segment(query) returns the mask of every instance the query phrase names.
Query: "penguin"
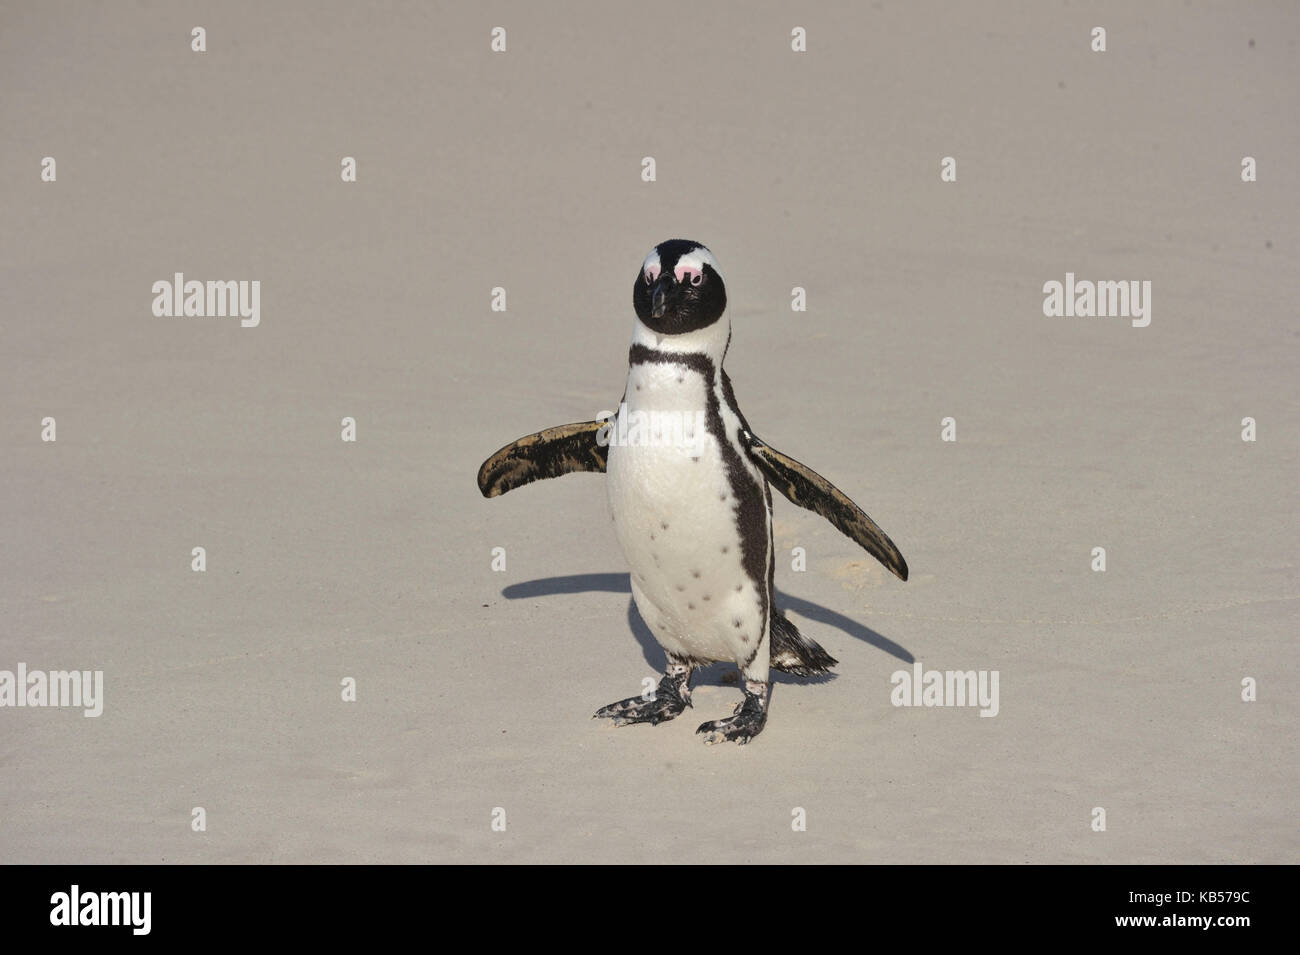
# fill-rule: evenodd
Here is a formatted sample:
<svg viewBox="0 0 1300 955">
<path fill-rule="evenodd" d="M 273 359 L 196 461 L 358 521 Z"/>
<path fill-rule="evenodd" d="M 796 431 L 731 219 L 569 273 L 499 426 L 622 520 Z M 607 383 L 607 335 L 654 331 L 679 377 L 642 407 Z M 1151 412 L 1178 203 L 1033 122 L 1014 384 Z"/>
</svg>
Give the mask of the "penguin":
<svg viewBox="0 0 1300 955">
<path fill-rule="evenodd" d="M 765 727 L 771 695 L 771 668 L 803 677 L 830 672 L 838 661 L 800 631 L 774 604 L 774 555 L 771 487 L 799 506 L 819 514 L 906 582 L 909 568 L 896 545 L 862 509 L 818 473 L 759 440 L 742 414 L 723 364 L 731 339 L 725 284 L 718 264 L 707 246 L 675 238 L 658 244 L 642 262 L 633 287 L 634 324 L 626 385 L 618 410 L 593 420 L 554 427 L 516 440 L 490 456 L 478 470 L 478 487 L 490 499 L 531 482 L 577 472 L 605 472 L 608 510 L 630 572 L 632 594 L 637 610 L 665 652 L 668 664 L 655 692 L 610 703 L 593 714 L 619 726 L 670 721 L 692 706 L 690 680 L 694 669 L 717 662 L 734 663 L 743 677 L 743 698 L 729 718 L 707 721 L 697 728 L 706 743 L 749 743 Z"/>
</svg>

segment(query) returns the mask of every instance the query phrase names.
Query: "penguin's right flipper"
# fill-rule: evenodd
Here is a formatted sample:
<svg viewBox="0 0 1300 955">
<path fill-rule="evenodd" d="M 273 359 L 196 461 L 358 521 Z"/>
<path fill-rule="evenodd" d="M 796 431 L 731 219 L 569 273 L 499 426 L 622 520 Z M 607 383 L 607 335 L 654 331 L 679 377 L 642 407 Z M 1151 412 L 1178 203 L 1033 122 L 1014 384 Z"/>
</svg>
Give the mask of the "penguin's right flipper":
<svg viewBox="0 0 1300 955">
<path fill-rule="evenodd" d="M 751 456 L 771 485 L 793 503 L 821 515 L 839 530 L 866 550 L 904 582 L 908 577 L 908 567 L 898 548 L 883 530 L 845 494 L 812 469 L 767 445 L 746 429 L 747 446 Z"/>
<path fill-rule="evenodd" d="M 608 446 L 598 434 L 610 425 L 608 421 L 598 420 L 554 427 L 521 438 L 498 450 L 481 465 L 477 478 L 479 488 L 484 497 L 496 497 L 525 484 L 578 471 L 601 472 L 606 471 Z"/>
</svg>

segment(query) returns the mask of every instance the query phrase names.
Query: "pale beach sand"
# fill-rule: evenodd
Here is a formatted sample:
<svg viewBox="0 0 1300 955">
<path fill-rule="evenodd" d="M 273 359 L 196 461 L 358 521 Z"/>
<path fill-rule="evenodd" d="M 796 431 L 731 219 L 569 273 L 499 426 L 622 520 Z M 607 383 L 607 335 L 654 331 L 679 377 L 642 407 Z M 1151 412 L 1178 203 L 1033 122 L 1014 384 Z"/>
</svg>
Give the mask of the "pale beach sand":
<svg viewBox="0 0 1300 955">
<path fill-rule="evenodd" d="M 3 4 L 0 8 L 0 460 L 0 668 L 103 670 L 105 712 L 0 707 L 0 862 L 764 862 L 1245 863 L 1298 861 L 1297 661 L 1300 288 L 1300 8 L 1275 4 L 663 4 L 651 28 L 630 4 Z M 776 500 L 777 584 L 800 627 L 842 661 L 833 680 L 778 683 L 767 728 L 750 746 L 703 746 L 693 730 L 740 700 L 719 666 L 705 674 L 686 717 L 659 727 L 612 728 L 589 718 L 597 707 L 636 692 L 664 658 L 634 614 L 599 475 L 574 475 L 484 501 L 473 482 L 480 461 L 514 437 L 613 408 L 624 388 L 635 270 L 653 244 L 678 235 L 708 243 L 726 272 L 733 332 L 727 367 L 753 429 L 843 488 L 895 539 L 913 571 L 904 585 L 817 516 Z M 999 712 L 891 706 L 890 675 L 916 661 L 928 669 L 999 671 Z M 151 285 L 174 275 L 261 282 L 260 321 L 153 315 Z M 1070 271 L 1082 279 L 1151 281 L 1151 320 L 1045 317 L 1042 286 Z M 341 182 L 341 157 L 357 158 L 358 182 Z M 1089 50 L 1092 27 L 1107 28 L 1107 52 Z M 957 182 L 940 182 L 942 157 L 957 159 Z M 1244 156 L 1258 160 L 1258 182 L 1240 181 Z M 792 27 L 807 28 L 807 53 L 791 51 Z M 807 312 L 790 310 L 792 287 L 807 289 Z M 207 53 L 189 49 L 196 25 L 207 28 Z M 492 288 L 507 289 L 507 312 L 489 309 Z M 489 50 L 496 25 L 507 28 L 507 52 Z M 40 181 L 44 156 L 57 159 L 57 181 Z M 806 549 L 807 571 L 791 571 L 791 548 Z M 207 571 L 191 571 L 193 547 L 206 547 Z"/>
</svg>

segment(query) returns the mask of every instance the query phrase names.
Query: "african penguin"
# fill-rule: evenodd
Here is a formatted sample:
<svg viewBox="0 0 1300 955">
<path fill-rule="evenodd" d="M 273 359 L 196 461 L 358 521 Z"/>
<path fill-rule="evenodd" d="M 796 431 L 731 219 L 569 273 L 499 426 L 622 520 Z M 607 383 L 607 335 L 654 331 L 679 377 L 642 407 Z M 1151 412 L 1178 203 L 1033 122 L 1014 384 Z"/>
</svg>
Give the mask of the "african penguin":
<svg viewBox="0 0 1300 955">
<path fill-rule="evenodd" d="M 730 340 L 725 283 L 713 254 L 698 242 L 676 239 L 658 244 L 643 261 L 632 292 L 635 314 L 626 388 L 615 417 L 553 428 L 512 442 L 483 463 L 477 479 L 483 495 L 491 498 L 531 481 L 578 471 L 606 471 L 607 502 L 616 534 L 630 569 L 631 589 L 637 609 L 667 655 L 668 664 L 654 697 L 635 696 L 603 707 L 594 714 L 620 725 L 665 722 L 691 706 L 690 678 L 694 668 L 717 661 L 735 663 L 744 677 L 744 697 L 730 718 L 706 722 L 698 728 L 708 744 L 725 740 L 745 744 L 764 729 L 770 697 L 770 667 L 803 676 L 827 672 L 837 661 L 805 636 L 773 605 L 774 560 L 770 484 L 796 504 L 821 514 L 905 581 L 908 567 L 894 544 L 862 510 L 820 475 L 754 437 L 738 405 L 723 363 Z"/>
</svg>

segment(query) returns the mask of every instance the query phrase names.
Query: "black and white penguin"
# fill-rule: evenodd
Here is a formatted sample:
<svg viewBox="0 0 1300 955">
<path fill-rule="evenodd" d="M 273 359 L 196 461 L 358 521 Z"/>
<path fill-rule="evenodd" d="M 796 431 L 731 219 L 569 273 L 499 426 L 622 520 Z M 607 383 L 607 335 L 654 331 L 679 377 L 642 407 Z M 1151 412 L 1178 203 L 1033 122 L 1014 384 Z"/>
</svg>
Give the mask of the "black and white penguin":
<svg viewBox="0 0 1300 955">
<path fill-rule="evenodd" d="M 822 515 L 904 581 L 908 567 L 894 543 L 859 507 L 817 473 L 765 444 L 753 434 L 739 408 L 723 364 L 730 339 L 725 286 L 718 264 L 708 249 L 694 241 L 670 240 L 651 250 L 638 273 L 632 298 L 636 313 L 625 393 L 615 417 L 555 427 L 517 440 L 490 457 L 479 469 L 478 484 L 485 497 L 495 497 L 523 484 L 576 471 L 606 471 L 609 511 L 631 573 L 631 588 L 637 609 L 667 654 L 668 667 L 653 697 L 637 696 L 600 708 L 594 716 L 612 719 L 616 725 L 665 722 L 691 706 L 690 679 L 693 668 L 719 661 L 736 663 L 744 678 L 744 698 L 730 718 L 705 722 L 698 730 L 709 744 L 724 740 L 746 743 L 764 729 L 770 697 L 770 667 L 803 676 L 827 672 L 837 661 L 798 630 L 773 604 L 774 555 L 770 485 L 798 505 Z"/>
</svg>

